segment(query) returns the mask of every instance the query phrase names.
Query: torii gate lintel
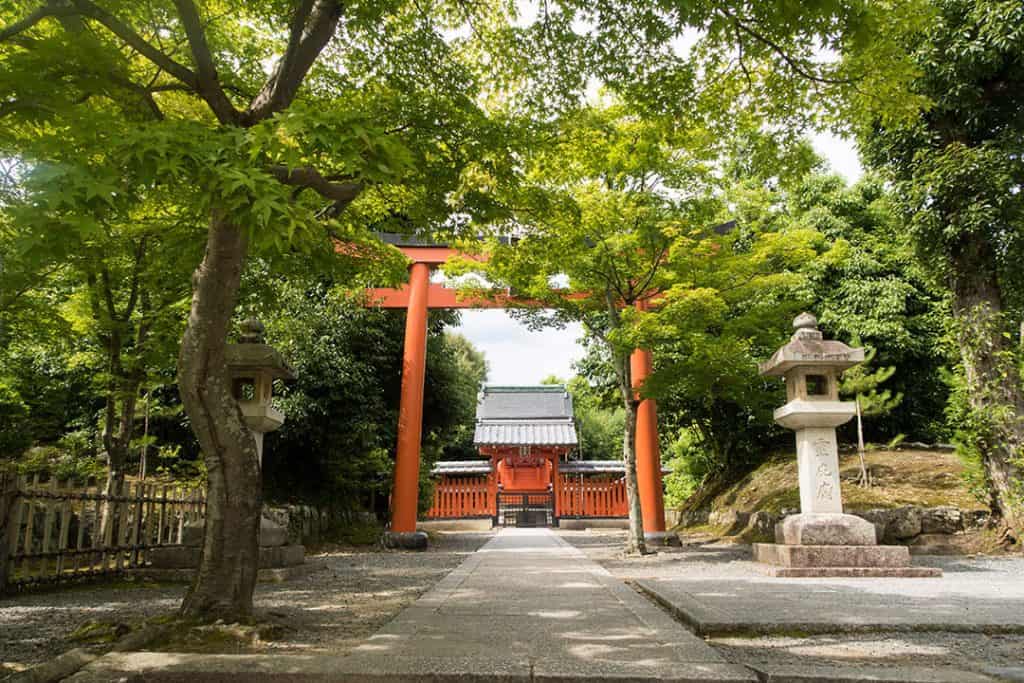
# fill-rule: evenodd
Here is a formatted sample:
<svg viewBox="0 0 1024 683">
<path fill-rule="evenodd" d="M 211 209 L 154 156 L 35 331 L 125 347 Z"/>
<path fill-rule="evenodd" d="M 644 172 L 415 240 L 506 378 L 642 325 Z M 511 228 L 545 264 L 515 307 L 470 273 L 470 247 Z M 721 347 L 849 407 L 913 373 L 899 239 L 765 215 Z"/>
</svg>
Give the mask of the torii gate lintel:
<svg viewBox="0 0 1024 683">
<path fill-rule="evenodd" d="M 510 293 L 493 295 L 486 298 L 461 298 L 456 291 L 430 282 L 431 271 L 461 253 L 455 249 L 440 245 L 399 245 L 395 245 L 411 260 L 409 284 L 399 289 L 379 288 L 368 290 L 370 305 L 393 309 L 404 308 L 407 312 L 404 343 L 397 447 L 391 508 L 391 533 L 398 537 L 412 537 L 416 531 L 425 374 L 427 319 L 430 308 L 506 308 L 517 303 Z M 663 540 L 666 536 L 656 403 L 653 399 L 645 399 L 639 405 L 637 417 L 636 447 L 638 483 L 645 534 L 650 540 Z M 638 349 L 631 354 L 631 371 L 634 387 L 640 387 L 652 371 L 653 360 L 650 350 Z M 416 539 L 412 545 L 418 545 L 422 539 Z"/>
</svg>

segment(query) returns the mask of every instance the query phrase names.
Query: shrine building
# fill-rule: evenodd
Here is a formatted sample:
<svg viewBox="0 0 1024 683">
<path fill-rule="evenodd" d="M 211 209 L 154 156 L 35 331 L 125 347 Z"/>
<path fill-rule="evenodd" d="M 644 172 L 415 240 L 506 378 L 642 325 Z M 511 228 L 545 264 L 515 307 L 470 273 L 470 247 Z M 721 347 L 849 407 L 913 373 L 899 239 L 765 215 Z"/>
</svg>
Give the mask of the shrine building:
<svg viewBox="0 0 1024 683">
<path fill-rule="evenodd" d="M 485 386 L 478 399 L 474 440 L 480 460 L 439 461 L 432 471 L 435 481 L 433 503 L 425 518 L 433 520 L 450 520 L 472 518 L 490 518 L 494 524 L 504 526 L 554 526 L 564 519 L 599 518 L 612 519 L 628 517 L 623 463 L 619 460 L 601 461 L 581 460 L 574 418 L 572 397 L 563 385 L 541 385 L 537 386 Z"/>
</svg>

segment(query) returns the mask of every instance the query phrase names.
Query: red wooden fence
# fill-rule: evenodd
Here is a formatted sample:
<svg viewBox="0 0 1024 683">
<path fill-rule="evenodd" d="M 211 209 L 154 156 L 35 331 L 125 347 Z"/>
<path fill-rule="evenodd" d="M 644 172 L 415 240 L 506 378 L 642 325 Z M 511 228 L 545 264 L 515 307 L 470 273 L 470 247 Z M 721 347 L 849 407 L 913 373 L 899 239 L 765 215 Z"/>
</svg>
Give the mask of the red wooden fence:
<svg viewBox="0 0 1024 683">
<path fill-rule="evenodd" d="M 556 508 L 556 514 L 560 517 L 628 517 L 627 499 L 624 480 L 613 475 L 601 477 L 587 477 L 582 479 L 577 475 L 560 475 Z"/>
<path fill-rule="evenodd" d="M 427 518 L 441 518 L 480 517 L 492 516 L 496 514 L 494 495 L 492 491 L 491 477 L 459 477 L 443 476 L 435 483 L 433 503 L 426 515 Z"/>
</svg>

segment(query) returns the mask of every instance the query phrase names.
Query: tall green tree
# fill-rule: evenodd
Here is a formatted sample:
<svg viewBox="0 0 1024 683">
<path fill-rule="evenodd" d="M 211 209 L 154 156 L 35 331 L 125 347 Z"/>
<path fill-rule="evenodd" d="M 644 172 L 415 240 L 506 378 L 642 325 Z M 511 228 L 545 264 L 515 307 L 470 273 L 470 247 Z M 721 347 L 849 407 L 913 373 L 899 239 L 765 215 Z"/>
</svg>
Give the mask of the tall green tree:
<svg viewBox="0 0 1024 683">
<path fill-rule="evenodd" d="M 967 387 L 969 448 L 981 454 L 990 487 L 992 506 L 1018 539 L 1024 538 L 1024 499 L 1021 474 L 1024 451 L 1024 397 L 1016 341 L 1021 314 L 1022 240 L 1024 233 L 1024 161 L 1020 153 L 1024 139 L 1024 9 L 1017 1 L 933 0 L 929 22 L 900 36 L 917 72 L 907 90 L 908 96 L 928 103 L 912 116 L 891 118 L 868 104 L 858 123 L 859 139 L 868 159 L 892 181 L 907 227 L 922 263 L 950 292 L 957 344 Z"/>
<path fill-rule="evenodd" d="M 90 230 L 94 213 L 135 202 L 157 185 L 201 216 L 206 225 L 205 254 L 193 277 L 193 301 L 179 356 L 178 381 L 186 411 L 209 465 L 209 509 L 200 570 L 182 606 L 185 614 L 232 618 L 249 615 L 256 570 L 259 482 L 255 444 L 234 401 L 223 352 L 247 254 L 303 249 L 328 261 L 334 236 L 358 241 L 366 226 L 399 216 L 422 227 L 459 227 L 468 221 L 494 218 L 493 189 L 518 168 L 511 130 L 542 141 L 553 110 L 573 108 L 590 76 L 599 78 L 651 112 L 690 111 L 712 131 L 737 98 L 756 103 L 782 120 L 803 119 L 805 84 L 843 88 L 855 72 L 876 92 L 889 85 L 878 66 L 893 63 L 884 41 L 867 41 L 873 18 L 860 4 L 788 2 L 784 13 L 743 1 L 683 8 L 646 3 L 554 3 L 528 19 L 507 3 L 404 2 L 345 5 L 335 0 L 264 0 L 246 3 L 182 0 L 15 0 L 0 15 L 0 88 L 14 95 L 0 104 L 7 125 L 0 136 L 0 153 L 33 163 L 54 162 L 52 194 L 38 202 L 43 215 L 65 230 Z M 812 58 L 820 43 L 832 49 L 850 46 L 851 59 L 830 64 Z M 678 43 L 694 29 L 701 35 L 689 52 Z M 512 125 L 522 115 L 535 119 L 527 127 Z"/>
</svg>

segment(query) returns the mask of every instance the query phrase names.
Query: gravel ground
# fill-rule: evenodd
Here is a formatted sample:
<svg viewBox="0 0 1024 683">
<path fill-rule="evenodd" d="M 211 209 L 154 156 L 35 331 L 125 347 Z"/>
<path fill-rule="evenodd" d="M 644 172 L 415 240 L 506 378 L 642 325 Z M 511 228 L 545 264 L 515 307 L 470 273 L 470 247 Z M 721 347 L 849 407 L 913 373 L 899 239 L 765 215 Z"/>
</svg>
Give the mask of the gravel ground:
<svg viewBox="0 0 1024 683">
<path fill-rule="evenodd" d="M 731 662 L 746 665 L 844 665 L 953 667 L 981 672 L 990 667 L 1024 666 L 1024 636 L 929 632 L 915 633 L 879 632 L 867 634 L 707 638 L 708 642 Z M 698 545 L 659 549 L 659 553 L 639 558 L 625 558 L 620 554 L 626 532 L 618 531 L 590 530 L 581 532 L 559 532 L 568 540 L 616 576 L 624 580 L 644 578 L 655 579 L 685 576 L 686 580 L 709 582 L 757 576 L 748 547 L 728 544 Z M 989 557 L 928 557 L 928 565 L 943 567 L 947 575 L 977 572 L 977 581 L 982 580 L 986 572 L 1019 575 L 1024 583 L 1024 558 Z M 979 584 L 979 593 L 987 588 Z"/>
<path fill-rule="evenodd" d="M 491 537 L 491 533 L 445 533 L 434 536 L 429 550 L 421 553 L 368 549 L 340 548 L 306 558 L 326 563 L 326 568 L 290 582 L 258 584 L 255 597 L 257 616 L 283 626 L 283 633 L 272 641 L 263 641 L 243 651 L 340 654 L 372 633 L 434 585 Z M 45 661 L 75 646 L 67 637 L 86 622 L 97 620 L 131 623 L 176 611 L 185 592 L 185 584 L 159 584 L 122 581 L 15 596 L 0 600 L 0 674 Z"/>
</svg>

